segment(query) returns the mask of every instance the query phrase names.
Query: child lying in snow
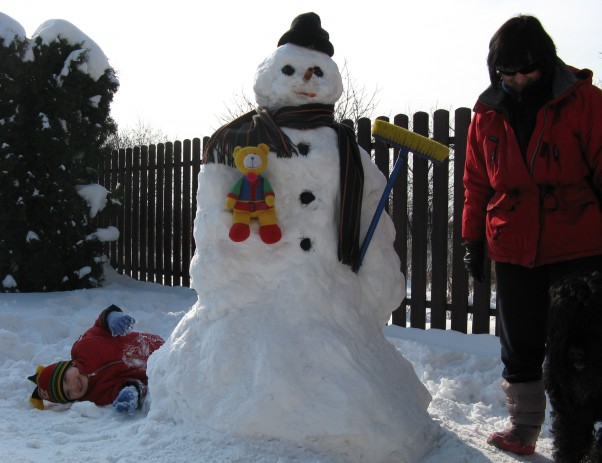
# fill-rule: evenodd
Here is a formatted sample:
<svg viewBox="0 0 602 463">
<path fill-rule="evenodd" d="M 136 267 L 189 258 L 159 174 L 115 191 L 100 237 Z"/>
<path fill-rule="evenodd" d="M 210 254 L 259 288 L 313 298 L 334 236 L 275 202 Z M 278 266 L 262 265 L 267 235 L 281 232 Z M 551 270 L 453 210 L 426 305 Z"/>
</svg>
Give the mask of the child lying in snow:
<svg viewBox="0 0 602 463">
<path fill-rule="evenodd" d="M 28 378 L 37 385 L 30 399 L 31 403 L 38 409 L 44 410 L 43 400 L 58 403 L 67 403 L 77 401 L 91 401 L 98 405 L 112 404 L 116 411 L 133 415 L 146 395 L 148 379 L 146 373 L 146 366 L 149 356 L 165 342 L 161 337 L 151 334 L 131 332 L 135 320 L 115 305 L 111 305 L 100 314 L 93 327 L 87 330 L 74 344 L 71 351 L 72 361 L 60 361 L 46 367 L 38 366 L 34 375 Z"/>
</svg>

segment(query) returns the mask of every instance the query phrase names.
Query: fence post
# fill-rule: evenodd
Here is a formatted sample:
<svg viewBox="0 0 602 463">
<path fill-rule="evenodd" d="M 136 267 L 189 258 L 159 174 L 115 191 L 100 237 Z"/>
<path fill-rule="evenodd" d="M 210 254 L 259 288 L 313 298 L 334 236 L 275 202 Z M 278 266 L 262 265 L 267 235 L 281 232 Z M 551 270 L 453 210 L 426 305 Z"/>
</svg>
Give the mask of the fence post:
<svg viewBox="0 0 602 463">
<path fill-rule="evenodd" d="M 175 141 L 173 145 L 174 146 L 173 157 L 173 197 L 172 202 L 173 206 L 172 245 L 172 267 L 173 271 L 172 286 L 181 286 L 181 278 L 183 273 L 182 258 L 182 226 L 181 222 L 182 218 L 182 145 L 181 141 Z"/>
<path fill-rule="evenodd" d="M 462 244 L 462 216 L 464 196 L 463 178 L 468 127 L 471 119 L 471 110 L 467 108 L 460 108 L 455 111 L 454 159 L 454 200 L 452 250 L 452 294 L 451 317 L 451 330 L 467 333 L 468 291 L 468 276 L 463 264 L 464 248 Z"/>
<path fill-rule="evenodd" d="M 156 223 L 158 226 L 156 230 L 155 250 L 156 262 L 156 277 L 155 281 L 164 285 L 165 272 L 163 247 L 165 230 L 164 207 L 164 188 L 166 167 L 165 164 L 165 145 L 160 143 L 157 147 L 157 174 L 156 207 Z"/>
<path fill-rule="evenodd" d="M 139 224 L 140 236 L 139 247 L 140 251 L 139 256 L 139 273 L 141 281 L 148 281 L 148 206 L 148 176 L 149 172 L 148 165 L 148 146 L 141 146 L 140 151 L 140 162 L 139 166 L 140 176 L 140 205 Z"/>
<path fill-rule="evenodd" d="M 133 169 L 132 171 L 133 152 L 132 148 L 127 148 L 125 151 L 125 166 L 124 203 L 124 237 L 127 241 L 124 242 L 124 273 L 132 278 L 132 212 L 132 187 Z"/>
<path fill-rule="evenodd" d="M 117 177 L 120 175 L 119 166 L 119 150 L 113 150 L 111 157 L 111 169 L 110 184 L 109 182 L 111 192 L 116 190 L 118 184 L 122 185 L 121 180 Z M 112 268 L 117 268 L 117 259 L 118 245 L 119 239 L 116 241 L 112 241 L 109 246 L 110 250 L 110 264 L 114 267 Z M 120 224 L 119 223 L 123 214 L 123 211 L 119 211 L 121 212 L 116 216 L 115 224 L 117 228 L 121 232 Z"/>
<path fill-rule="evenodd" d="M 173 226 L 172 217 L 173 205 L 172 201 L 173 189 L 173 143 L 167 142 L 165 145 L 165 177 L 163 208 L 164 208 L 163 217 L 164 234 L 163 238 L 164 242 L 163 247 L 164 284 L 168 286 L 172 286 L 173 276 L 173 255 L 172 240 Z"/>
<path fill-rule="evenodd" d="M 182 170 L 183 170 L 182 201 L 182 285 L 190 287 L 190 280 L 189 269 L 191 258 L 190 249 L 191 251 L 192 221 L 192 204 L 191 179 L 192 164 L 191 159 L 192 151 L 191 141 L 187 139 L 183 141 L 183 149 Z"/>
<path fill-rule="evenodd" d="M 427 279 L 428 237 L 428 198 L 429 194 L 428 187 L 428 161 L 413 154 L 412 159 L 413 186 L 412 205 L 412 226 L 411 234 L 412 238 L 411 251 L 411 294 L 410 303 L 411 311 L 410 315 L 411 327 L 426 329 L 426 301 Z M 414 114 L 413 127 L 414 131 L 428 138 L 429 126 L 429 115 L 423 111 Z"/>
<path fill-rule="evenodd" d="M 157 167 L 156 146 L 150 144 L 148 155 L 149 160 L 148 165 L 148 207 L 147 224 L 148 232 L 147 237 L 148 247 L 147 245 L 148 253 L 147 263 L 148 271 L 148 281 L 153 282 L 157 282 L 156 267 L 156 263 L 155 259 L 156 253 L 156 246 L 155 242 L 156 238 L 156 227 L 157 223 L 155 210 L 156 204 L 157 187 L 156 178 Z"/>
<path fill-rule="evenodd" d="M 400 269 L 404 276 L 408 278 L 408 260 L 407 258 L 408 250 L 408 163 L 407 160 L 401 167 L 393 188 L 393 205 L 392 218 L 396 231 L 396 237 L 394 243 L 394 247 L 400 259 Z M 392 324 L 405 327 L 407 323 L 407 315 L 406 308 L 407 298 L 404 298 L 400 305 L 392 314 Z M 409 119 L 407 115 L 399 114 L 394 117 L 393 124 L 407 129 L 409 125 Z M 397 161 L 399 154 L 399 148 L 394 148 L 394 162 Z M 404 293 L 407 289 L 407 283 L 404 288 Z"/>
<path fill-rule="evenodd" d="M 446 329 L 447 313 L 448 263 L 448 231 L 449 191 L 448 187 L 449 169 L 449 162 L 446 161 L 439 165 L 432 165 L 433 173 L 433 197 L 432 201 L 433 215 L 431 242 L 431 265 L 432 269 L 431 284 L 431 328 Z M 449 146 L 449 112 L 444 110 L 437 110 L 434 114 L 434 125 L 433 136 L 434 140 L 444 145 Z"/>
<path fill-rule="evenodd" d="M 374 162 L 378 168 L 388 180 L 389 177 L 390 169 L 390 151 L 389 146 L 380 140 L 376 139 L 374 143 Z M 383 121 L 388 122 L 388 118 L 383 116 L 376 118 Z M 385 207 L 385 211 L 389 212 L 390 209 L 388 200 Z"/>
<path fill-rule="evenodd" d="M 139 272 L 139 231 L 140 233 L 139 224 L 140 196 L 140 171 L 139 167 L 140 155 L 140 147 L 136 146 L 132 152 L 132 157 L 131 161 L 132 171 L 131 202 L 132 211 L 131 222 L 131 234 L 132 238 L 131 245 L 131 276 L 136 279 L 140 279 Z"/>
<path fill-rule="evenodd" d="M 193 228 L 190 232 L 193 233 L 194 225 L 194 221 L 196 217 L 198 184 L 198 178 L 202 161 L 202 148 L 208 141 L 210 137 L 204 137 L 202 144 L 200 138 L 195 138 L 193 141 L 192 166 L 192 208 Z M 191 247 L 191 259 L 194 254 L 196 249 L 196 244 L 194 240 L 194 235 L 192 233 Z"/>
<path fill-rule="evenodd" d="M 360 118 L 357 122 L 357 140 L 359 145 L 368 153 L 372 153 L 372 143 L 371 126 L 371 122 L 369 118 Z"/>
</svg>

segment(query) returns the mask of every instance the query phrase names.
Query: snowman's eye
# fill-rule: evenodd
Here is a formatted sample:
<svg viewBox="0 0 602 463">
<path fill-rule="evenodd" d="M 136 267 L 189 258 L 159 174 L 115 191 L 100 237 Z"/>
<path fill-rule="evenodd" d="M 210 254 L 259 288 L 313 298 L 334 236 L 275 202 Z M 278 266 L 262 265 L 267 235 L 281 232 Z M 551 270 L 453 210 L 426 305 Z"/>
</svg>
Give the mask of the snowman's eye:
<svg viewBox="0 0 602 463">
<path fill-rule="evenodd" d="M 316 75 L 318 77 L 323 77 L 324 75 L 324 73 L 320 67 L 317 66 L 313 68 L 314 70 L 314 75 Z"/>
<path fill-rule="evenodd" d="M 281 69 L 282 73 L 288 76 L 290 76 L 294 74 L 295 70 L 292 66 L 287 64 Z"/>
</svg>

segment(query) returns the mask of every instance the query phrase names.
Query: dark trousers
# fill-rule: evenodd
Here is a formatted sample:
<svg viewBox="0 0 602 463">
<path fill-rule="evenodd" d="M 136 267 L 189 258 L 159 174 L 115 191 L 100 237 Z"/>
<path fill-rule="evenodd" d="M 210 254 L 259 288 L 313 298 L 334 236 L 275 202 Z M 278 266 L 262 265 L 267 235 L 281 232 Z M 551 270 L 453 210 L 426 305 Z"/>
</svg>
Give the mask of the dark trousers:
<svg viewBox="0 0 602 463">
<path fill-rule="evenodd" d="M 533 268 L 504 263 L 495 262 L 498 306 L 497 320 L 501 346 L 501 357 L 504 365 L 503 378 L 511 383 L 534 381 L 542 379 L 542 368 L 545 352 L 546 327 L 550 288 L 554 283 L 575 272 L 590 272 L 595 270 L 602 271 L 602 255 L 544 265 Z"/>
</svg>

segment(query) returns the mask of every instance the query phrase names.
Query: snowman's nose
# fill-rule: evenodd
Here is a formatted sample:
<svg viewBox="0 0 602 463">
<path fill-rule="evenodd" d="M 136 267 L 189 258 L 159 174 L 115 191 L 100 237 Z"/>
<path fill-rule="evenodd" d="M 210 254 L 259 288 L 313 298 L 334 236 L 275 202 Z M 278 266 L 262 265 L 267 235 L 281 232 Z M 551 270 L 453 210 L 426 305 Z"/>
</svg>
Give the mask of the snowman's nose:
<svg viewBox="0 0 602 463">
<path fill-rule="evenodd" d="M 304 75 L 303 79 L 306 81 L 310 80 L 313 75 L 315 71 L 313 67 L 309 67 L 311 68 L 308 68 Z"/>
</svg>

